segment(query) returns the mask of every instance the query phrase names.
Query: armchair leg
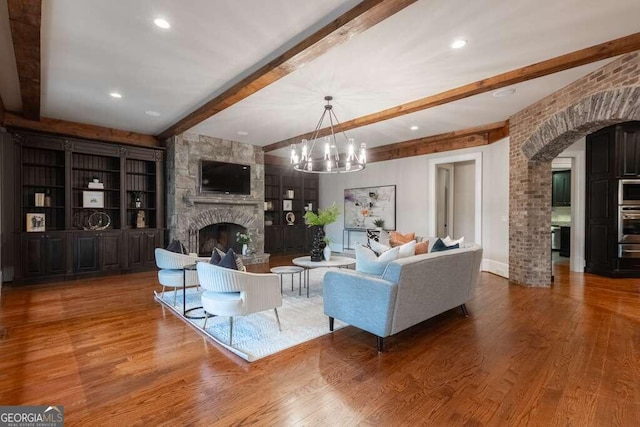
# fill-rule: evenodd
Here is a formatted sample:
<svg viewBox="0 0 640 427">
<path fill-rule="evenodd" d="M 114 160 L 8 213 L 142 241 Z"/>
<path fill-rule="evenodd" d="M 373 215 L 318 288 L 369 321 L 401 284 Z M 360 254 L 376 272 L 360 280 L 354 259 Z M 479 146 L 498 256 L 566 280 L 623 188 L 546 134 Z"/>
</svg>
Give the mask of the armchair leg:
<svg viewBox="0 0 640 427">
<path fill-rule="evenodd" d="M 203 330 L 206 330 L 206 327 L 209 316 L 209 313 L 205 312 L 205 320 L 203 328 Z"/>
<path fill-rule="evenodd" d="M 462 304 L 460 307 L 464 316 L 467 317 L 469 317 L 469 314 L 465 304 Z"/>
<path fill-rule="evenodd" d="M 177 289 L 179 288 L 175 287 L 174 290 L 174 297 L 173 306 L 177 305 L 176 304 L 177 298 Z"/>
<path fill-rule="evenodd" d="M 384 338 L 382 337 L 377 336 L 377 351 L 379 352 L 383 352 L 384 350 Z"/>
<path fill-rule="evenodd" d="M 329 327 L 330 331 L 333 331 L 334 329 L 334 319 L 333 317 L 329 317 Z"/>
<path fill-rule="evenodd" d="M 274 308 L 275 315 L 277 320 L 279 330 L 282 331 L 279 317 L 278 313 L 276 308 Z"/>
<path fill-rule="evenodd" d="M 164 284 L 162 287 L 161 298 L 165 297 L 164 296 L 165 288 Z"/>
<path fill-rule="evenodd" d="M 232 343 L 233 325 L 233 318 L 231 315 L 230 320 L 230 335 L 229 344 L 231 347 Z"/>
</svg>

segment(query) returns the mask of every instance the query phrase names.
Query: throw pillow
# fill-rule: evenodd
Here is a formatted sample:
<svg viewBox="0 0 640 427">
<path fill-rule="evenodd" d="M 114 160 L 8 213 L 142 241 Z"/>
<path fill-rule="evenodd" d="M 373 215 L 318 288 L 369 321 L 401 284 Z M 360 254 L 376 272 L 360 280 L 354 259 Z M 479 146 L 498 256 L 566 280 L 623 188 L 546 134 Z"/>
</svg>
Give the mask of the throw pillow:
<svg viewBox="0 0 640 427">
<path fill-rule="evenodd" d="M 399 253 L 398 258 L 404 258 L 412 256 L 416 255 L 415 254 L 416 242 L 417 241 L 413 240 L 409 242 L 396 247 L 399 249 Z"/>
<path fill-rule="evenodd" d="M 452 239 L 448 236 L 447 236 L 443 239 L 444 244 L 448 246 L 452 246 L 456 244 L 462 245 L 464 242 L 464 237 L 459 238 L 461 239 L 455 240 Z"/>
<path fill-rule="evenodd" d="M 428 253 L 428 249 L 429 241 L 425 240 L 420 242 L 416 243 L 415 250 L 415 254 L 417 255 L 422 254 L 426 254 Z"/>
<path fill-rule="evenodd" d="M 222 258 L 222 257 L 216 248 L 212 252 L 212 254 L 211 258 L 209 262 L 211 264 L 218 265 L 220 262 Z"/>
<path fill-rule="evenodd" d="M 415 240 L 415 232 L 405 234 L 399 233 L 395 231 L 391 231 L 390 234 L 390 246 L 393 247 L 399 246 L 403 244 L 407 243 L 413 240 Z"/>
<path fill-rule="evenodd" d="M 379 257 L 370 249 L 361 245 L 356 245 L 355 252 L 356 250 L 356 270 L 363 273 L 381 276 L 383 273 L 388 263 L 393 261 L 398 258 L 399 248 L 393 248 L 385 252 Z"/>
<path fill-rule="evenodd" d="M 245 271 L 244 265 L 243 262 L 240 257 L 236 255 L 235 258 L 236 265 L 236 269 L 240 271 Z M 216 247 L 215 250 L 217 251 L 221 258 L 225 256 L 226 254 L 225 252 L 220 249 Z"/>
<path fill-rule="evenodd" d="M 379 242 L 380 238 L 380 232 L 379 230 L 367 229 L 366 232 L 368 241 L 370 242 L 373 241 Z"/>
<path fill-rule="evenodd" d="M 234 270 L 238 270 L 236 262 L 236 257 L 235 253 L 232 248 L 228 250 L 228 251 L 218 264 L 218 266 Z"/>
<path fill-rule="evenodd" d="M 374 240 L 371 240 L 368 247 L 375 252 L 378 256 L 383 253 L 392 248 L 379 242 Z"/>
<path fill-rule="evenodd" d="M 184 246 L 179 240 L 173 239 L 167 247 L 166 250 L 176 253 L 185 254 L 189 254 Z"/>
<path fill-rule="evenodd" d="M 430 252 L 447 251 L 445 250 L 457 249 L 459 248 L 459 244 L 457 243 L 451 246 L 447 246 L 442 240 L 442 239 L 438 238 L 438 239 L 434 244 Z"/>
</svg>

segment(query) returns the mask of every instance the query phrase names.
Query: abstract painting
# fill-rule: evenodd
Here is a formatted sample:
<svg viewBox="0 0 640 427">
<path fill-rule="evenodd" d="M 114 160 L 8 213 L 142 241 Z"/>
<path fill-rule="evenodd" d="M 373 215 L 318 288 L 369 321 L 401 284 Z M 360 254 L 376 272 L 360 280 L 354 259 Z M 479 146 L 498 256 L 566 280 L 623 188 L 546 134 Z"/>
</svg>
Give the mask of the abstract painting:
<svg viewBox="0 0 640 427">
<path fill-rule="evenodd" d="M 348 189 L 344 189 L 344 213 L 345 229 L 368 229 L 375 228 L 374 221 L 379 220 L 384 220 L 384 230 L 395 230 L 396 185 Z"/>
</svg>

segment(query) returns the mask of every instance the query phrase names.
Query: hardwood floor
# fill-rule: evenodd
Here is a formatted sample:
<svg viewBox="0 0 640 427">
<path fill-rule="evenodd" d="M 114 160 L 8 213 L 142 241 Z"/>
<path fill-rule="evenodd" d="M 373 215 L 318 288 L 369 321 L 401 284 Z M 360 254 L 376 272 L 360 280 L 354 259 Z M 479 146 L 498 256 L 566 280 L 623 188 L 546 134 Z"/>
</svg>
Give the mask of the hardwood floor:
<svg viewBox="0 0 640 427">
<path fill-rule="evenodd" d="M 373 335 L 350 327 L 250 364 L 212 343 L 153 300 L 152 291 L 157 288 L 155 272 L 2 290 L 0 310 L 0 405 L 64 405 L 66 425 L 357 425 L 576 425 L 638 425 L 640 418 L 640 281 L 636 279 L 609 280 L 598 276 L 569 273 L 566 264 L 556 267 L 555 284 L 552 289 L 531 289 L 508 285 L 507 280 L 483 272 L 475 297 L 467 305 L 471 317 L 465 318 L 455 309 L 385 340 L 387 353 L 377 354 Z"/>
</svg>

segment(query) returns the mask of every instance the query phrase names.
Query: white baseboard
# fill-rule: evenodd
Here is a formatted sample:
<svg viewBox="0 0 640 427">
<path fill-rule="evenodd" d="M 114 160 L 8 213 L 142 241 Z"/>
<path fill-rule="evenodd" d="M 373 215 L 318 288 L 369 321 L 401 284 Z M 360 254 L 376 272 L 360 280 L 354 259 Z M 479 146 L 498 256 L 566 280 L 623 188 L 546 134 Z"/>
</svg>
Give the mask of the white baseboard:
<svg viewBox="0 0 640 427">
<path fill-rule="evenodd" d="M 509 268 L 508 264 L 496 261 L 489 259 L 483 259 L 481 265 L 481 270 L 487 272 L 509 279 Z"/>
<path fill-rule="evenodd" d="M 586 260 L 582 257 L 576 257 L 572 256 L 570 259 L 570 271 L 573 272 L 577 272 L 584 273 L 584 268 L 586 264 L 585 261 Z"/>
</svg>

